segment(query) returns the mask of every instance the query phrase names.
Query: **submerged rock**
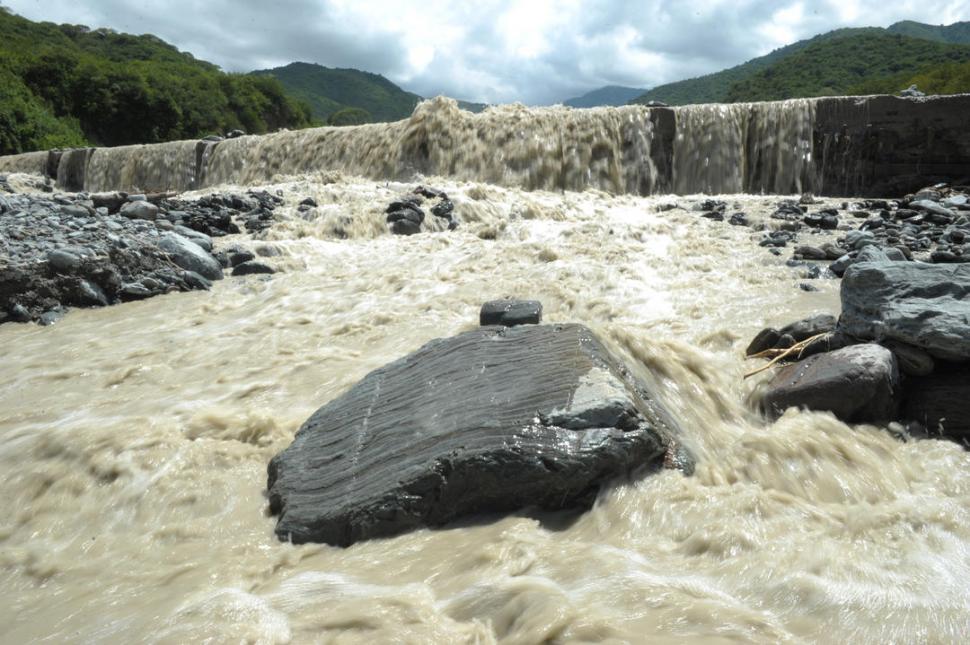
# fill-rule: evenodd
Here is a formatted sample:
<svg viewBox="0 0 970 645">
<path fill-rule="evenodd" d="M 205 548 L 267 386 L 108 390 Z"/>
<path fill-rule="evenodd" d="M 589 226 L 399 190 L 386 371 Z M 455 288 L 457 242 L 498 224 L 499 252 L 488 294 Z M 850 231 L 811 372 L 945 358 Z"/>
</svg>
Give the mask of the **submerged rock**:
<svg viewBox="0 0 970 645">
<path fill-rule="evenodd" d="M 846 271 L 841 288 L 842 312 L 839 325 L 842 330 L 859 339 L 880 341 L 895 340 L 924 349 L 934 357 L 955 361 L 970 360 L 970 264 L 932 265 L 913 262 L 862 262 L 852 266 Z"/>
<path fill-rule="evenodd" d="M 301 428 L 290 446 L 271 460 L 268 470 L 270 510 L 279 516 L 276 532 L 280 539 L 299 543 L 314 541 L 345 546 L 363 539 L 393 535 L 413 528 L 442 525 L 467 515 L 511 511 L 529 507 L 548 509 L 589 507 L 601 486 L 635 471 L 673 462 L 690 473 L 693 461 L 675 440 L 680 433 L 669 414 L 584 326 L 572 324 L 507 328 L 483 327 L 451 338 L 434 340 L 413 353 L 369 374 L 349 391 L 318 410 Z"/>
<path fill-rule="evenodd" d="M 900 383 L 896 359 L 888 349 L 874 344 L 864 344 L 815 355 L 782 369 L 776 374 L 763 398 L 763 407 L 770 416 L 778 416 L 790 407 L 805 408 L 810 410 L 831 412 L 842 421 L 852 423 L 873 423 L 894 420 Z"/>
</svg>

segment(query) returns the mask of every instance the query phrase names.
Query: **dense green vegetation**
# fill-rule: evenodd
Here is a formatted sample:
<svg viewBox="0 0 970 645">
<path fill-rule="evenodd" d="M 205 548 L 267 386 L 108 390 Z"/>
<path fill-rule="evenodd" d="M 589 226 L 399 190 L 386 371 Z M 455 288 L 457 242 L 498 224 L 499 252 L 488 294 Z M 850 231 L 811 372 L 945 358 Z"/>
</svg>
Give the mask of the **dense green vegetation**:
<svg viewBox="0 0 970 645">
<path fill-rule="evenodd" d="M 918 73 L 904 73 L 882 78 L 874 79 L 861 83 L 850 88 L 848 93 L 854 95 L 895 93 L 914 84 L 922 91 L 928 94 L 945 94 L 970 93 L 970 61 L 961 63 L 950 63 L 933 66 Z"/>
<path fill-rule="evenodd" d="M 947 26 L 934 26 L 905 20 L 886 28 L 857 28 L 836 30 L 791 44 L 737 66 L 704 76 L 655 87 L 631 102 L 642 103 L 654 100 L 674 105 L 697 103 L 760 100 L 769 95 L 780 98 L 823 95 L 856 86 L 862 82 L 887 75 L 908 77 L 923 66 L 945 63 L 946 58 L 934 58 L 917 46 L 904 45 L 900 52 L 883 47 L 879 50 L 890 57 L 888 61 L 879 61 L 870 69 L 861 67 L 846 59 L 838 60 L 840 50 L 847 58 L 857 50 L 852 41 L 880 36 L 895 35 L 939 43 L 970 45 L 970 22 L 962 22 Z M 816 85 L 809 80 L 821 66 L 803 56 L 797 60 L 809 67 L 803 74 L 786 60 L 807 51 L 829 56 L 840 66 L 854 69 L 835 71 L 836 77 L 815 78 Z M 893 63 L 898 63 L 898 69 L 886 71 Z M 790 80 L 792 87 L 785 87 Z"/>
<path fill-rule="evenodd" d="M 970 44 L 970 22 L 960 22 L 945 26 L 941 25 L 932 25 L 911 21 L 901 21 L 887 28 L 888 32 L 901 35 L 952 44 Z"/>
<path fill-rule="evenodd" d="M 953 45 L 892 34 L 866 34 L 816 43 L 733 85 L 726 96 L 728 102 L 775 100 L 799 97 L 808 97 L 846 94 L 854 87 L 868 80 L 904 74 L 912 75 L 931 66 L 970 60 L 970 45 Z M 893 87 L 892 93 L 902 89 L 906 85 Z"/>
<path fill-rule="evenodd" d="M 253 72 L 254 78 L 274 77 L 294 96 L 304 101 L 311 107 L 313 117 L 328 123 L 333 115 L 347 108 L 357 108 L 370 114 L 369 122 L 398 120 L 409 117 L 422 97 L 403 90 L 383 76 L 353 69 L 334 69 L 315 64 L 296 62 L 279 68 Z"/>
<path fill-rule="evenodd" d="M 564 105 L 577 108 L 588 108 L 602 106 L 622 106 L 643 94 L 644 90 L 640 89 L 620 86 L 606 86 L 586 93 L 581 96 L 568 99 L 563 102 Z"/>
<path fill-rule="evenodd" d="M 252 133 L 310 125 L 309 108 L 288 96 L 280 83 L 271 78 L 222 73 L 215 65 L 200 61 L 153 36 L 134 36 L 103 29 L 91 30 L 83 26 L 32 22 L 0 7 L 0 155 L 60 146 L 132 144 L 192 138 L 239 128 Z"/>
</svg>

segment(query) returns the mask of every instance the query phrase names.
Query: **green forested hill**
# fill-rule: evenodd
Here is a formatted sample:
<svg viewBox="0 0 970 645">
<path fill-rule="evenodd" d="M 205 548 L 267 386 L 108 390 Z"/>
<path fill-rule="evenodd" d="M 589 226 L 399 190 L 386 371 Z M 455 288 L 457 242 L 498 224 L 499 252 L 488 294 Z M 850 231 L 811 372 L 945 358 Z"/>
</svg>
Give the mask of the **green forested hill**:
<svg viewBox="0 0 970 645">
<path fill-rule="evenodd" d="M 659 101 L 673 105 L 682 105 L 700 103 L 725 102 L 733 85 L 814 44 L 824 41 L 869 33 L 879 33 L 884 31 L 878 28 L 849 28 L 836 30 L 779 48 L 764 56 L 758 57 L 739 65 L 718 72 L 695 78 L 658 86 L 646 92 L 630 103 L 645 103 L 652 100 Z"/>
<path fill-rule="evenodd" d="M 283 67 L 253 72 L 254 76 L 270 76 L 275 78 L 292 94 L 308 103 L 312 110 L 313 116 L 322 121 L 329 122 L 332 116 L 341 113 L 341 117 L 347 114 L 349 109 L 355 109 L 357 117 L 364 118 L 363 122 L 393 121 L 409 117 L 422 97 L 405 91 L 381 75 L 350 69 L 334 69 L 311 63 L 295 62 Z M 366 111 L 366 115 L 360 114 L 360 110 Z"/>
<path fill-rule="evenodd" d="M 866 81 L 904 74 L 912 75 L 933 66 L 970 60 L 970 45 L 954 45 L 893 34 L 867 34 L 816 43 L 733 85 L 726 96 L 728 102 L 776 100 L 800 97 L 808 97 L 846 94 L 853 88 Z M 907 86 L 891 88 L 895 92 Z"/>
<path fill-rule="evenodd" d="M 224 73 L 212 64 L 200 61 L 155 37 L 121 34 L 105 29 L 92 30 L 84 26 L 32 22 L 0 7 L 0 155 L 63 146 L 147 143 L 197 137 L 237 128 L 253 133 L 310 125 L 309 108 L 288 96 L 280 83 L 270 78 Z"/>
<path fill-rule="evenodd" d="M 970 44 L 970 22 L 959 22 L 949 25 L 932 25 L 911 21 L 900 21 L 887 28 L 888 32 L 901 35 L 953 44 Z"/>
<path fill-rule="evenodd" d="M 672 105 L 681 105 L 694 103 L 759 100 L 756 96 L 742 94 L 746 82 L 759 74 L 775 74 L 766 71 L 809 48 L 821 47 L 827 42 L 892 34 L 949 44 L 970 44 L 970 22 L 960 22 L 947 26 L 937 26 L 904 20 L 885 29 L 879 28 L 852 28 L 835 30 L 786 46 L 737 66 L 708 75 L 655 87 L 631 102 L 645 103 L 651 100 L 661 101 Z M 821 85 L 810 93 L 800 95 L 819 95 L 822 91 Z M 908 65 L 904 65 L 904 76 L 913 71 Z M 901 52 L 902 57 L 911 60 L 911 52 Z M 763 88 L 772 84 L 759 80 L 757 84 Z M 892 51 L 890 58 L 895 58 L 898 54 Z M 790 69 L 782 72 L 788 74 Z"/>
<path fill-rule="evenodd" d="M 576 108 L 587 108 L 603 106 L 619 106 L 626 105 L 630 100 L 642 95 L 645 90 L 621 86 L 605 86 L 586 93 L 581 96 L 565 100 L 564 105 Z"/>
</svg>

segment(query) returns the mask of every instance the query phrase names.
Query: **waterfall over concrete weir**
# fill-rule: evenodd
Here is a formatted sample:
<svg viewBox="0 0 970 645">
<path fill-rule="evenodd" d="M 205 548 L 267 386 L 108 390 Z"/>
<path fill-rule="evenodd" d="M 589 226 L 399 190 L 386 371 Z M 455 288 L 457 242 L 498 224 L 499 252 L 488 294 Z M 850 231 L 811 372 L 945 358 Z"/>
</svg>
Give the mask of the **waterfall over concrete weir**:
<svg viewBox="0 0 970 645">
<path fill-rule="evenodd" d="M 576 110 L 562 107 L 529 108 L 519 105 L 497 106 L 477 115 L 460 109 L 453 100 L 440 97 L 420 103 L 410 118 L 393 123 L 311 129 L 237 138 L 219 142 L 189 141 L 45 153 L 32 153 L 0 158 L 0 170 L 34 172 L 41 168 L 65 190 L 184 191 L 229 183 L 252 185 L 307 172 L 334 171 L 381 180 L 409 180 L 418 174 L 481 182 L 530 190 L 582 190 L 593 188 L 616 194 L 764 193 L 789 194 L 810 191 L 825 195 L 889 195 L 938 181 L 970 178 L 970 95 L 911 99 L 887 96 L 802 99 L 779 102 L 701 105 L 672 108 L 636 106 Z"/>
</svg>

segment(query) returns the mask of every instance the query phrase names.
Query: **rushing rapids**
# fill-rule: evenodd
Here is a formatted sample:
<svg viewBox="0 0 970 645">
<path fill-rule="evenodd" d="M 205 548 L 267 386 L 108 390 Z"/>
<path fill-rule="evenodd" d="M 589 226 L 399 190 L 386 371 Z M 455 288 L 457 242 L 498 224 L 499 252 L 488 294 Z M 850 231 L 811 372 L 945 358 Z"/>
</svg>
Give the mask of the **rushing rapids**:
<svg viewBox="0 0 970 645">
<path fill-rule="evenodd" d="M 33 153 L 0 158 L 0 170 L 45 173 L 67 190 L 183 191 L 228 183 L 246 184 L 271 182 L 276 177 L 328 170 L 380 179 L 406 179 L 417 173 L 533 190 L 584 190 L 592 187 L 615 194 L 705 193 L 796 193 L 805 191 L 842 196 L 864 193 L 879 196 L 970 174 L 970 95 L 911 99 L 887 96 L 804 99 L 777 102 L 687 106 L 674 108 L 632 106 L 578 111 L 562 107 L 531 109 L 518 105 L 492 107 L 477 115 L 459 109 L 455 101 L 441 97 L 420 103 L 410 118 L 396 123 L 337 128 L 320 128 L 231 139 L 227 141 L 185 141 L 162 144 Z"/>
<path fill-rule="evenodd" d="M 669 154 L 654 156 L 660 124 L 639 108 L 596 111 L 596 118 L 563 110 L 503 108 L 472 119 L 436 102 L 401 123 L 240 138 L 205 147 L 187 143 L 74 153 L 88 189 L 120 187 L 131 181 L 144 190 L 273 182 L 287 199 L 262 239 L 280 249 L 277 276 L 222 280 L 209 291 L 172 294 L 112 307 L 73 311 L 54 326 L 0 325 L 0 483 L 0 623 L 9 642 L 427 642 L 453 643 L 616 642 L 960 642 L 970 630 L 970 455 L 952 441 L 899 441 L 881 428 L 846 426 L 827 414 L 790 411 L 775 423 L 764 421 L 748 403 L 764 379 L 742 380 L 744 345 L 757 330 L 816 312 L 838 312 L 838 281 L 820 281 L 818 292 L 803 292 L 785 261 L 750 243 L 751 231 L 660 206 L 701 199 L 624 195 L 677 190 L 797 190 L 812 176 L 806 150 L 770 137 L 779 122 L 804 134 L 816 104 L 801 101 L 760 122 L 738 108 L 696 110 L 688 139 L 670 142 Z M 633 367 L 660 376 L 665 401 L 684 426 L 698 463 L 692 478 L 673 470 L 602 493 L 590 512 L 576 516 L 520 514 L 359 543 L 349 548 L 278 543 L 266 497 L 266 465 L 310 414 L 376 368 L 434 339 L 474 328 L 482 300 L 513 295 L 541 299 L 546 321 L 585 323 Z M 383 211 L 387 203 L 413 187 L 414 174 L 449 193 L 462 226 L 408 237 L 389 236 Z M 753 215 L 765 217 L 778 199 L 740 195 L 725 197 Z M 723 151 L 726 142 L 765 137 L 759 159 Z M 218 239 L 218 245 L 254 243 L 244 235 Z M 691 142 L 710 136 L 710 155 Z M 30 157 L 41 174 L 50 157 Z M 560 136 L 534 137 L 539 125 Z M 705 119 L 729 122 L 714 132 Z M 687 172 L 696 179 L 663 184 Z M 319 206 L 299 210 L 305 196 Z"/>
</svg>

